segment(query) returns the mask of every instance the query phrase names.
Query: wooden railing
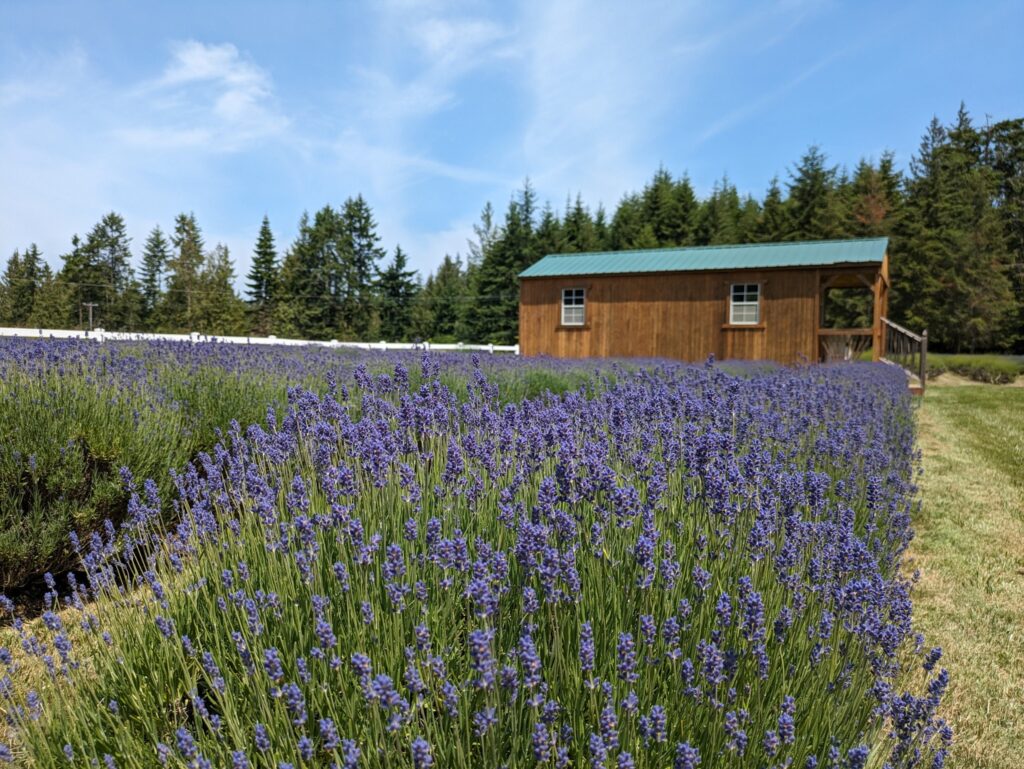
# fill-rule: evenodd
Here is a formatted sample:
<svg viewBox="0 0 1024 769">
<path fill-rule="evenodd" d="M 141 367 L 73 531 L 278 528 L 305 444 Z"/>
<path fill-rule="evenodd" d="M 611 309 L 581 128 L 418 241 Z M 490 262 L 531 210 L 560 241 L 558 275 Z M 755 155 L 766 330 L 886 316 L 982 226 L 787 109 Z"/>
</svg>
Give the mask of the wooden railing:
<svg viewBox="0 0 1024 769">
<path fill-rule="evenodd" d="M 829 362 L 848 361 L 858 359 L 864 351 L 871 347 L 873 332 L 872 328 L 818 328 L 818 333 L 820 361 Z"/>
<path fill-rule="evenodd" d="M 904 369 L 911 378 L 911 388 L 918 387 L 923 394 L 926 384 L 928 336 L 926 330 L 918 335 L 882 316 L 884 342 L 881 360 L 897 365 Z"/>
</svg>

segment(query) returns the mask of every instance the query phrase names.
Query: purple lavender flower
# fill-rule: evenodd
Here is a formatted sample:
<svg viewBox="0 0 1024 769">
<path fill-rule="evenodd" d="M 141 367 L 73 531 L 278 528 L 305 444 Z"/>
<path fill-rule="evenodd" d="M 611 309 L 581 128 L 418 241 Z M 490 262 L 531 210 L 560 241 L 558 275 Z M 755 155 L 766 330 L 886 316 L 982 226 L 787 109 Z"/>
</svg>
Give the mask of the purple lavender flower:
<svg viewBox="0 0 1024 769">
<path fill-rule="evenodd" d="M 434 759 L 431 752 L 430 746 L 424 738 L 418 736 L 412 743 L 411 748 L 412 758 L 414 769 L 431 769 L 434 763 Z"/>
<path fill-rule="evenodd" d="M 673 769 L 695 769 L 701 764 L 701 759 L 699 750 L 688 743 L 678 743 L 676 747 Z"/>
<path fill-rule="evenodd" d="M 626 632 L 620 634 L 617 647 L 617 673 L 619 678 L 628 683 L 633 683 L 640 677 L 636 671 L 637 663 L 635 645 L 632 635 Z"/>
</svg>

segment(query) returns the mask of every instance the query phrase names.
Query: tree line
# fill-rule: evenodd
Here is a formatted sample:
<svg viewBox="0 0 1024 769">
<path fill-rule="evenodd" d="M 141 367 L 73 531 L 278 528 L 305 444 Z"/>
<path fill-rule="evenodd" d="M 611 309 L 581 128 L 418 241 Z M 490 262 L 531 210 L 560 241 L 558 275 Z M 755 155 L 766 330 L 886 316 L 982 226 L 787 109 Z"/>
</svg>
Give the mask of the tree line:
<svg viewBox="0 0 1024 769">
<path fill-rule="evenodd" d="M 1024 117 L 977 126 L 963 106 L 949 126 L 933 118 L 907 170 L 898 169 L 891 153 L 858 162 L 853 171 L 831 164 L 822 149 L 812 145 L 789 171 L 786 180 L 772 179 L 762 199 L 740 193 L 726 176 L 701 200 L 688 177 L 659 168 L 642 190 L 624 195 L 610 217 L 602 206 L 592 209 L 578 196 L 566 200 L 561 211 L 540 202 L 528 181 L 510 200 L 500 221 L 490 203 L 485 205 L 465 255 L 446 255 L 435 271 L 422 281 L 398 245 L 387 255 L 370 206 L 361 195 L 301 217 L 295 240 L 280 254 L 267 216 L 260 226 L 243 298 L 235 292 L 233 260 L 223 243 L 207 249 L 195 214 L 178 214 L 169 233 L 156 226 L 143 244 L 138 271 L 132 267 L 131 243 L 122 216 L 110 212 L 82 238 L 75 236 L 58 272 L 52 270 L 34 245 L 11 256 L 0 280 L 0 324 L 55 328 L 84 326 L 92 304 L 96 324 L 112 330 L 275 335 L 315 339 L 414 340 L 515 343 L 518 335 L 518 273 L 545 254 L 740 243 L 889 236 L 892 283 L 890 317 L 912 329 L 928 328 L 932 343 L 949 350 L 1020 350 L 1024 339 Z M 832 292 L 828 321 L 839 326 L 869 326 L 870 295 L 850 290 Z"/>
</svg>

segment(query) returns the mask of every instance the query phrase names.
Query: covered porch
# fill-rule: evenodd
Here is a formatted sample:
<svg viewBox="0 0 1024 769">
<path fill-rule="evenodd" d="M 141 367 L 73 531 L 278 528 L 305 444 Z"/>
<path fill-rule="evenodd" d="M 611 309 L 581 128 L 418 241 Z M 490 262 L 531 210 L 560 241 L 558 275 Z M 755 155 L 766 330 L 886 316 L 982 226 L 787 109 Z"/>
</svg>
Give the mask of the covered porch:
<svg viewBox="0 0 1024 769">
<path fill-rule="evenodd" d="M 817 350 L 819 362 L 861 359 L 869 350 L 871 359 L 898 365 L 907 372 L 911 389 L 916 393 L 923 393 L 926 378 L 927 330 L 918 335 L 888 319 L 888 299 L 890 287 L 888 255 L 873 270 L 864 265 L 818 270 L 818 312 Z"/>
</svg>

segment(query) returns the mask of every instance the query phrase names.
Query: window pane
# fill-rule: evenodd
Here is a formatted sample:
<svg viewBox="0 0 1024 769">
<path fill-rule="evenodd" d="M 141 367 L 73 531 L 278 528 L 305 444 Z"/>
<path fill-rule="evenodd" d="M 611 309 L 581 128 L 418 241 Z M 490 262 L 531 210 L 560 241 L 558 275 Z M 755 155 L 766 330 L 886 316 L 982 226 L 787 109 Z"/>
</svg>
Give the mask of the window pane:
<svg viewBox="0 0 1024 769">
<path fill-rule="evenodd" d="M 584 308 L 581 306 L 565 306 L 562 312 L 562 325 L 582 325 L 584 322 Z"/>
</svg>

